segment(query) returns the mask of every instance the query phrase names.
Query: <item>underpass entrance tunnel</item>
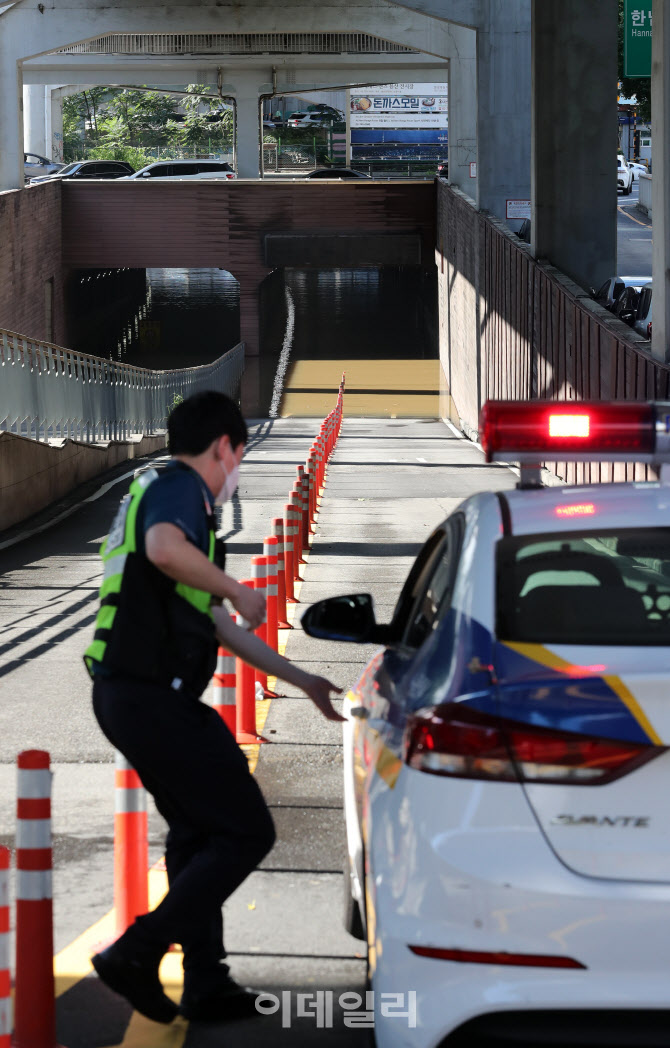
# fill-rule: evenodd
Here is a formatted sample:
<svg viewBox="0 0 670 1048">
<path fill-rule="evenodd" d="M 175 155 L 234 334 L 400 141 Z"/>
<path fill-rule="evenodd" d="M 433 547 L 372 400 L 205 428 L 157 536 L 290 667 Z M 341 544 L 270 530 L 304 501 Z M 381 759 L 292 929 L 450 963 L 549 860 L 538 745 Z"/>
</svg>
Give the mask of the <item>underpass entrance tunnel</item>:
<svg viewBox="0 0 670 1048">
<path fill-rule="evenodd" d="M 347 373 L 349 412 L 364 415 L 438 417 L 439 374 L 436 270 L 417 266 L 371 266 L 355 269 L 277 268 L 259 286 L 259 353 L 257 369 L 253 357 L 248 357 L 249 386 L 256 386 L 255 394 L 245 397 L 246 412 L 260 417 L 290 415 L 317 416 L 324 413 L 344 369 Z M 75 350 L 145 368 L 167 370 L 209 364 L 240 342 L 240 286 L 234 275 L 222 268 L 77 269 L 70 274 L 67 285 L 70 343 Z"/>
</svg>

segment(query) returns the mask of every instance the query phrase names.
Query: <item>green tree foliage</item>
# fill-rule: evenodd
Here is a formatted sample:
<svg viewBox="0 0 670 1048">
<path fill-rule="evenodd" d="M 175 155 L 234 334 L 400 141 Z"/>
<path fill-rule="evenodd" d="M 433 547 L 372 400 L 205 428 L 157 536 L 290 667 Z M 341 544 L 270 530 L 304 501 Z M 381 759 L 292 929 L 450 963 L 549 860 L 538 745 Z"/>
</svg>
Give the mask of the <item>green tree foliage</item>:
<svg viewBox="0 0 670 1048">
<path fill-rule="evenodd" d="M 94 88 L 65 98 L 63 108 L 64 130 L 64 154 L 67 161 L 89 157 L 103 159 L 125 159 L 137 168 L 155 159 L 148 151 L 160 147 L 162 155 L 179 155 L 183 152 L 209 151 L 213 147 L 231 147 L 233 134 L 233 111 L 225 107 L 221 99 L 202 85 L 189 85 L 188 90 L 193 96 L 179 96 L 144 88 L 128 89 Z M 183 115 L 177 112 L 178 107 L 183 109 Z M 140 163 L 139 156 L 148 158 Z"/>
<path fill-rule="evenodd" d="M 627 78 L 623 76 L 624 68 L 624 0 L 618 0 L 618 76 L 621 83 L 621 93 L 626 98 L 635 98 L 637 102 L 637 116 L 638 122 L 649 122 L 651 118 L 651 78 Z"/>
</svg>

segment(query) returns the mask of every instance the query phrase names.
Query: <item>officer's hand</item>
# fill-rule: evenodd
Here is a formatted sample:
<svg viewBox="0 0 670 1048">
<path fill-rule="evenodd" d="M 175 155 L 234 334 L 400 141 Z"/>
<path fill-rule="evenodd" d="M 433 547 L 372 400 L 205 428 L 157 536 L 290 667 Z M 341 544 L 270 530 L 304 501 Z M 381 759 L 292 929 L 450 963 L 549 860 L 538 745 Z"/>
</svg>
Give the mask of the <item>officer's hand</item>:
<svg viewBox="0 0 670 1048">
<path fill-rule="evenodd" d="M 330 699 L 330 693 L 342 694 L 342 690 L 323 677 L 310 674 L 307 681 L 301 686 L 303 690 L 327 719 L 333 721 L 345 721 L 346 719 L 335 710 Z"/>
<path fill-rule="evenodd" d="M 250 629 L 255 629 L 265 621 L 266 613 L 266 604 L 263 596 L 246 586 L 240 585 L 234 597 L 231 597 L 231 602 L 235 608 L 248 624 Z"/>
</svg>

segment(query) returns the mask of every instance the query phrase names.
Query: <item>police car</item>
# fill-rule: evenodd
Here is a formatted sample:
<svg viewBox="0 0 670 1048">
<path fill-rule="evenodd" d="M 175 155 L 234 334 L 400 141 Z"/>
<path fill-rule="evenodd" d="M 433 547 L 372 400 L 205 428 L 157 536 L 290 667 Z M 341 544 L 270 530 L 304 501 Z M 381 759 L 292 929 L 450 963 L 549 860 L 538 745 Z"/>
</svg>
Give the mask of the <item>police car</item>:
<svg viewBox="0 0 670 1048">
<path fill-rule="evenodd" d="M 367 939 L 377 1045 L 381 1048 L 432 1048 L 468 1043 L 611 1045 L 670 1045 L 670 476 L 670 403 L 487 402 L 479 428 L 488 461 L 519 462 L 521 482 L 516 490 L 479 494 L 466 500 L 432 534 L 409 573 L 390 625 L 377 625 L 369 594 L 333 598 L 310 607 L 302 622 L 313 637 L 382 643 L 344 704 L 345 807 L 349 864 L 348 930 Z M 659 465 L 661 480 L 572 487 L 541 487 L 539 461 L 640 461 Z M 404 1020 L 383 1002 L 405 1000 Z M 415 1023 L 406 1004 L 415 991 Z"/>
</svg>

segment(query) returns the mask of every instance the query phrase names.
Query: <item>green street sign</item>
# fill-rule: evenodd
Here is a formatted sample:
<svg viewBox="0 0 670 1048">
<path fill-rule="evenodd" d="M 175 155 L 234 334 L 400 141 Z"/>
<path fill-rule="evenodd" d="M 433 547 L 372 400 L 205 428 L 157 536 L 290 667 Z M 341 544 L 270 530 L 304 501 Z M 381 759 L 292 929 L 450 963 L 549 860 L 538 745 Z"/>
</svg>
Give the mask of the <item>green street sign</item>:
<svg viewBox="0 0 670 1048">
<path fill-rule="evenodd" d="M 651 77 L 652 26 L 652 0 L 624 0 L 624 77 Z"/>
</svg>

